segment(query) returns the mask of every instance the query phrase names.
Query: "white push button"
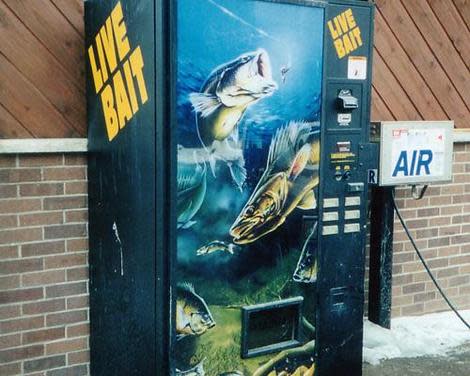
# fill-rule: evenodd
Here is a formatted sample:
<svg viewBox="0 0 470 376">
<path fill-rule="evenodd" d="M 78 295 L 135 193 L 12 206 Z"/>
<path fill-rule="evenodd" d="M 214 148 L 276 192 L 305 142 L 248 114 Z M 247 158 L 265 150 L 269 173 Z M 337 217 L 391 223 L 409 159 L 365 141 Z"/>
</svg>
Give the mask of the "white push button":
<svg viewBox="0 0 470 376">
<path fill-rule="evenodd" d="M 345 220 L 359 219 L 360 217 L 360 211 L 358 210 L 349 210 L 345 212 Z"/>
<path fill-rule="evenodd" d="M 326 208 L 335 208 L 339 206 L 339 199 L 337 198 L 328 198 L 323 200 L 323 207 Z"/>
<path fill-rule="evenodd" d="M 351 197 L 346 197 L 345 204 L 345 206 L 359 206 L 361 203 L 361 197 L 359 196 L 355 196 Z"/>
<path fill-rule="evenodd" d="M 338 234 L 339 231 L 338 226 L 334 225 L 332 226 L 324 226 L 322 232 L 323 235 L 333 235 Z"/>
<path fill-rule="evenodd" d="M 354 223 L 350 224 L 345 224 L 344 229 L 344 233 L 351 233 L 360 232 L 360 224 L 358 223 Z"/>
<path fill-rule="evenodd" d="M 338 212 L 324 212 L 323 215 L 323 221 L 327 222 L 330 221 L 338 221 L 339 217 L 339 216 Z"/>
</svg>

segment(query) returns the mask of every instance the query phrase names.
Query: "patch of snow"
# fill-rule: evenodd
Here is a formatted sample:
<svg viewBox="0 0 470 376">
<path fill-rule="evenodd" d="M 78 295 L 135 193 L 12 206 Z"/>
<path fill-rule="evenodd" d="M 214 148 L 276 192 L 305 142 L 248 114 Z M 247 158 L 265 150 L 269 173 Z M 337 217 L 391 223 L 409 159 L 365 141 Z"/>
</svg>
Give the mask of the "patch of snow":
<svg viewBox="0 0 470 376">
<path fill-rule="evenodd" d="M 363 361 L 375 365 L 379 364 L 381 360 L 396 358 L 411 358 L 425 356 L 433 356 L 446 355 L 451 349 L 466 343 L 470 342 L 470 331 L 457 317 L 452 311 L 413 317 L 401 317 L 392 320 L 391 329 L 389 330 L 376 325 L 365 319 L 364 324 L 364 338 Z M 470 310 L 459 312 L 468 323 L 470 320 Z"/>
</svg>

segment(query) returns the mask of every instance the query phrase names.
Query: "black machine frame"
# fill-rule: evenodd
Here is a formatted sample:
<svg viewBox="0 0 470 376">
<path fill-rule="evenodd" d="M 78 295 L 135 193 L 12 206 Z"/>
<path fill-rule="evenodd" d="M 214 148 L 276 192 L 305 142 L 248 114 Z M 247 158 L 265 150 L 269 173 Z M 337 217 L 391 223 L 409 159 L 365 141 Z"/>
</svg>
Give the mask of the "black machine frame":
<svg viewBox="0 0 470 376">
<path fill-rule="evenodd" d="M 101 327 L 103 322 L 111 317 L 100 305 L 106 305 L 107 293 L 121 285 L 98 278 L 100 273 L 109 274 L 111 270 L 100 265 L 112 256 L 98 253 L 103 227 L 101 216 L 107 214 L 100 205 L 103 198 L 96 181 L 104 171 L 98 165 L 108 160 L 102 156 L 110 151 L 110 146 L 101 145 L 105 141 L 98 139 L 93 129 L 99 121 L 100 114 L 95 111 L 88 114 L 91 143 L 89 156 L 90 170 L 90 261 L 91 375 L 169 375 L 173 368 L 171 355 L 176 342 L 174 313 L 176 308 L 175 293 L 176 283 L 174 271 L 176 267 L 176 174 L 177 168 L 176 105 L 176 1 L 168 0 L 152 0 L 153 35 L 149 45 L 153 43 L 153 59 L 151 73 L 153 104 L 152 114 L 154 122 L 153 139 L 140 141 L 152 143 L 152 165 L 145 171 L 155 173 L 148 197 L 154 200 L 149 204 L 155 217 L 144 219 L 146 225 L 154 226 L 152 246 L 146 251 L 142 250 L 137 257 L 147 258 L 141 262 L 151 261 L 154 278 L 153 283 L 150 275 L 145 275 L 149 300 L 153 305 L 153 315 L 137 315 L 121 321 L 128 328 L 107 332 Z M 364 250 L 365 238 L 362 234 L 352 236 L 349 241 L 362 251 L 350 257 L 355 257 L 353 272 L 342 270 L 332 281 L 331 272 L 335 267 L 334 255 L 326 250 L 338 246 L 337 241 L 319 241 L 318 255 L 319 265 L 319 277 L 317 283 L 317 333 L 316 354 L 318 375 L 360 375 L 362 364 L 362 332 L 364 269 Z M 360 7 L 368 10 L 373 18 L 373 3 L 362 0 L 309 1 L 305 0 L 251 0 L 277 3 L 281 3 L 324 8 L 325 12 L 321 124 L 322 156 L 320 166 L 320 178 L 331 175 L 329 146 L 341 132 L 328 128 L 326 96 L 330 84 L 343 84 L 345 79 L 338 79 L 332 71 L 328 71 L 329 64 L 333 59 L 326 21 L 343 7 Z M 362 171 L 366 170 L 370 153 L 367 143 L 369 131 L 370 76 L 361 84 L 362 98 L 365 102 L 360 120 L 361 128 L 348 132 L 356 135 L 360 150 L 357 162 Z M 99 25 L 116 1 L 103 1 L 105 9 L 97 13 L 91 9 L 97 5 L 92 1 L 85 2 L 87 15 L 87 47 L 91 42 L 91 37 L 96 33 L 97 27 L 88 25 Z M 335 322 L 338 318 L 330 307 L 338 308 L 345 297 L 357 303 L 348 328 L 338 328 Z M 145 317 L 154 321 L 146 327 L 147 333 L 133 337 L 133 326 Z M 333 184 L 323 184 L 319 191 L 318 203 L 330 196 L 329 191 L 338 192 L 338 188 L 332 188 Z M 104 347 L 118 340 L 126 340 L 126 345 L 103 352 Z M 343 282 L 341 272 L 350 273 L 355 279 L 354 287 Z M 133 297 L 116 295 L 110 298 L 123 299 L 122 305 L 132 304 Z M 372 72 L 372 42 L 368 46 L 368 71 Z M 88 81 L 88 104 L 96 101 Z M 322 228 L 323 205 L 319 205 L 319 227 Z M 368 39 L 373 40 L 373 23 L 371 20 L 368 32 Z M 365 173 L 357 172 L 357 179 L 366 183 Z M 130 279 L 125 283 L 131 293 L 135 287 Z M 131 350 L 127 356 L 116 353 L 126 348 Z M 367 192 L 366 188 L 359 195 L 365 203 Z M 128 7 L 137 6 L 138 0 L 128 1 Z M 344 336 L 345 331 L 351 332 L 351 336 Z M 143 341 L 141 335 L 149 336 Z M 108 284 L 104 291 L 102 284 Z M 98 21 L 92 17 L 102 17 Z"/>
</svg>

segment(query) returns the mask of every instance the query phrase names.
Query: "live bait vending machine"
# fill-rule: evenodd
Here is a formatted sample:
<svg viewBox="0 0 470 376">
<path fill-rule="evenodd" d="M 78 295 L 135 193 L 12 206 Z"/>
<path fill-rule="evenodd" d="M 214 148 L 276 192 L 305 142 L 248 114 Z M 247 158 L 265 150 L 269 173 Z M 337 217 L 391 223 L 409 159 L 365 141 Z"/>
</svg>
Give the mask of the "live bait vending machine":
<svg viewBox="0 0 470 376">
<path fill-rule="evenodd" d="M 245 0 L 89 0 L 85 2 L 89 152 L 91 375 L 203 376 L 242 375 L 249 376 L 302 375 L 361 375 L 365 228 L 366 224 L 367 172 L 373 147 L 368 144 L 372 54 L 373 4 L 369 1 Z"/>
</svg>

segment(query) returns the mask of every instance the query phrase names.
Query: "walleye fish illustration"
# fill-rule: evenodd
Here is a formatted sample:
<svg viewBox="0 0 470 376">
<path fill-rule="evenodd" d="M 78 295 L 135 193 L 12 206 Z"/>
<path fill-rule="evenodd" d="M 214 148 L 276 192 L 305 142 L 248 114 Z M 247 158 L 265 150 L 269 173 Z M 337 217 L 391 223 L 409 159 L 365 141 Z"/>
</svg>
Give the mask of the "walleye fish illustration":
<svg viewBox="0 0 470 376">
<path fill-rule="evenodd" d="M 207 188 L 206 175 L 207 168 L 205 162 L 201 165 L 196 163 L 190 164 L 186 164 L 178 163 L 177 182 L 177 227 L 186 229 L 194 225 L 197 222 L 192 220 L 201 207 L 205 197 Z"/>
<path fill-rule="evenodd" d="M 220 66 L 211 73 L 198 93 L 191 93 L 189 97 L 197 116 L 197 128 L 200 141 L 212 157 L 210 163 L 213 173 L 215 173 L 215 166 L 216 158 L 225 161 L 223 148 L 240 148 L 238 141 L 238 125 L 248 107 L 261 99 L 271 95 L 277 88 L 277 84 L 272 77 L 272 71 L 268 53 L 264 49 L 259 50 L 242 55 L 234 60 Z M 246 173 L 243 157 L 236 161 L 232 161 L 228 164 L 232 177 L 237 185 L 241 188 L 246 178 Z"/>
<path fill-rule="evenodd" d="M 196 252 L 197 256 L 207 255 L 216 252 L 227 252 L 233 255 L 236 250 L 240 248 L 236 245 L 231 243 L 227 243 L 223 241 L 222 241 L 215 240 L 199 248 Z"/>
<path fill-rule="evenodd" d="M 197 365 L 185 371 L 182 371 L 178 369 L 176 369 L 176 376 L 205 376 L 205 371 L 203 365 L 204 360 L 201 360 Z"/>
<path fill-rule="evenodd" d="M 196 293 L 193 286 L 187 283 L 182 283 L 177 286 L 176 317 L 176 323 L 177 341 L 189 335 L 195 336 L 199 336 L 205 333 L 209 329 L 216 325 L 209 308 L 203 298 Z"/>
<path fill-rule="evenodd" d="M 292 122 L 278 130 L 272 140 L 269 151 L 266 169 L 250 198 L 229 230 L 235 244 L 244 244 L 251 243 L 273 231 L 283 224 L 288 216 L 296 208 L 306 210 L 316 208 L 316 201 L 314 189 L 319 183 L 319 164 L 320 156 L 319 127 L 307 122 Z"/>
<path fill-rule="evenodd" d="M 293 275 L 293 279 L 295 282 L 306 283 L 312 283 L 316 281 L 317 277 L 317 266 L 316 257 L 314 251 L 316 244 L 309 245 L 312 239 L 316 239 L 317 230 L 318 226 L 318 222 L 315 223 L 312 230 L 305 241 L 303 245 L 300 257 Z"/>
</svg>

